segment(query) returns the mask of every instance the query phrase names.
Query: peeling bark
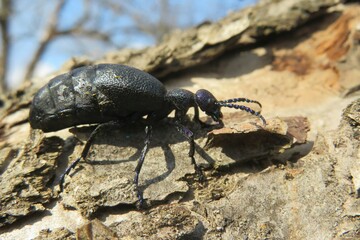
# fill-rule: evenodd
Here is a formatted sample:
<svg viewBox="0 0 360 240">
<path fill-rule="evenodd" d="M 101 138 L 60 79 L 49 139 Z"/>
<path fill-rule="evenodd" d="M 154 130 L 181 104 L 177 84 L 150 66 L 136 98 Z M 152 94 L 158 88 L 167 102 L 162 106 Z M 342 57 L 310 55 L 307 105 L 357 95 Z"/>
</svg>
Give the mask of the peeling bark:
<svg viewBox="0 0 360 240">
<path fill-rule="evenodd" d="M 93 128 L 85 127 L 70 130 L 75 137 L 66 130 L 44 135 L 38 131 L 31 131 L 26 119 L 31 98 L 39 86 L 29 86 L 9 97 L 2 111 L 0 126 L 0 238 L 13 239 L 32 229 L 38 230 L 32 237 L 56 239 L 60 236 L 71 240 L 76 237 L 93 238 L 99 236 L 111 239 L 158 239 L 160 235 L 165 239 L 310 239 L 359 238 L 360 220 L 359 200 L 360 188 L 359 171 L 360 101 L 355 97 L 359 89 L 358 77 L 360 73 L 359 42 L 360 7 L 358 3 L 342 4 L 337 1 L 263 1 L 257 6 L 235 13 L 216 23 L 206 23 L 196 28 L 172 35 L 157 46 L 140 50 L 126 50 L 109 54 L 100 60 L 94 61 L 74 59 L 64 69 L 101 62 L 124 63 L 142 68 L 160 77 L 172 73 L 165 83 L 169 88 L 182 87 L 193 91 L 200 88 L 208 88 L 219 99 L 244 96 L 258 100 L 263 104 L 263 115 L 269 124 L 265 127 L 256 119 L 240 112 L 224 111 L 224 129 L 204 129 L 188 120 L 188 126 L 195 132 L 196 146 L 195 159 L 205 171 L 206 181 L 199 183 L 188 155 L 189 145 L 168 123 L 172 119 L 166 119 L 155 126 L 149 152 L 140 176 L 140 185 L 149 208 L 141 210 L 135 210 L 136 196 L 132 180 L 133 174 L 145 134 L 140 123 L 121 129 L 113 129 L 99 135 L 91 149 L 88 163 L 83 162 L 66 177 L 64 192 L 59 194 L 57 184 L 59 175 L 71 161 L 78 157 L 83 146 L 79 140 L 86 140 Z M 36 212 L 42 217 L 36 218 Z"/>
</svg>

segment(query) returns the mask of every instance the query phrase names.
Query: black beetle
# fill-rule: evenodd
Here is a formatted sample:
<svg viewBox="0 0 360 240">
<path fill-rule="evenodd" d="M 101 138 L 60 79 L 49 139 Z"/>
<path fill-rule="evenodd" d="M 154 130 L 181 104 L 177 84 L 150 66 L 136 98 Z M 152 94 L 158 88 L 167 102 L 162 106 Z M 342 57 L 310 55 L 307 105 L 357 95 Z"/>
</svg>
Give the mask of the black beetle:
<svg viewBox="0 0 360 240">
<path fill-rule="evenodd" d="M 60 187 L 62 191 L 65 176 L 71 171 L 82 158 L 85 159 L 95 136 L 104 126 L 115 125 L 123 125 L 138 121 L 144 122 L 146 126 L 146 132 L 145 145 L 143 149 L 135 171 L 134 183 L 135 183 L 140 204 L 143 202 L 142 195 L 138 189 L 138 178 L 149 145 L 152 128 L 152 124 L 166 117 L 175 109 L 174 126 L 190 143 L 189 155 L 197 173 L 201 173 L 194 159 L 194 144 L 193 133 L 183 125 L 183 119 L 189 108 L 194 107 L 195 111 L 194 119 L 204 126 L 207 125 L 199 120 L 199 108 L 222 126 L 222 119 L 221 106 L 243 110 L 259 117 L 265 126 L 266 122 L 261 114 L 246 106 L 234 104 L 236 102 L 248 102 L 255 103 L 262 107 L 259 102 L 243 98 L 236 98 L 223 101 L 218 101 L 208 90 L 200 89 L 194 94 L 186 89 L 176 89 L 168 91 L 160 81 L 149 74 L 137 69 L 128 66 L 113 64 L 100 64 L 98 65 L 81 67 L 56 77 L 38 91 L 34 97 L 30 109 L 29 121 L 32 128 L 49 132 L 83 124 L 99 124 L 91 134 L 83 149 L 81 156 L 68 166 L 60 179 Z"/>
</svg>

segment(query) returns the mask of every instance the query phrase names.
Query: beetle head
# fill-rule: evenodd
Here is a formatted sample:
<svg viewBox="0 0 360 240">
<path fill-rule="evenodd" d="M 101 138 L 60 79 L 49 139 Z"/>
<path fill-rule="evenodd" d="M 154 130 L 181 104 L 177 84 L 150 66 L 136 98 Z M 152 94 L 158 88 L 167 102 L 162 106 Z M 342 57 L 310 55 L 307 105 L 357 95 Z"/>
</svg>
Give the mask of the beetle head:
<svg viewBox="0 0 360 240">
<path fill-rule="evenodd" d="M 199 89 L 195 94 L 195 101 L 202 111 L 203 111 L 215 121 L 219 122 L 223 116 L 220 109 L 221 106 L 219 105 L 217 100 L 213 95 L 213 94 L 208 91 L 204 89 Z"/>
<path fill-rule="evenodd" d="M 256 103 L 261 109 L 262 105 L 258 101 L 252 100 L 245 98 L 236 98 L 220 101 L 219 101 L 208 91 L 204 89 L 201 89 L 196 92 L 195 97 L 195 101 L 202 111 L 204 111 L 207 115 L 211 116 L 214 121 L 221 122 L 222 114 L 220 108 L 222 107 L 233 108 L 248 112 L 249 113 L 258 117 L 262 120 L 263 124 L 266 125 L 266 121 L 264 117 L 260 113 L 260 111 L 255 111 L 247 106 L 235 104 L 235 103 L 239 102 Z"/>
</svg>

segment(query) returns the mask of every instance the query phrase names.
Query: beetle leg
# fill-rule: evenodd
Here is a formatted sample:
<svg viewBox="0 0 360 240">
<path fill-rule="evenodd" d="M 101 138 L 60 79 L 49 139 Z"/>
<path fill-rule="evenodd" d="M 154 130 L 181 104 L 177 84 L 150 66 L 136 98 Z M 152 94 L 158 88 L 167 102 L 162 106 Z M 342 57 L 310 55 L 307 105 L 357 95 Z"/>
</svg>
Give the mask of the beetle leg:
<svg viewBox="0 0 360 240">
<path fill-rule="evenodd" d="M 190 147 L 188 155 L 191 159 L 191 162 L 194 166 L 195 171 L 199 177 L 199 180 L 202 181 L 204 180 L 204 177 L 200 167 L 197 164 L 194 157 L 195 149 L 194 135 L 193 132 L 183 125 L 178 121 L 176 121 L 175 124 L 175 126 L 178 132 L 182 134 L 188 141 L 190 145 Z"/>
<path fill-rule="evenodd" d="M 152 127 L 151 125 L 147 125 L 145 129 L 146 136 L 145 138 L 144 145 L 145 143 L 143 150 L 142 148 L 140 159 L 139 157 L 138 163 L 135 169 L 135 172 L 134 183 L 136 187 L 137 195 L 139 201 L 139 205 L 142 206 L 143 202 L 143 198 L 142 193 L 139 189 L 138 186 L 138 182 L 139 176 L 144 160 L 147 153 L 149 144 L 150 144 L 150 140 L 152 132 Z"/>
<path fill-rule="evenodd" d="M 83 159 L 85 160 L 88 153 L 91 145 L 93 142 L 95 137 L 100 131 L 106 127 L 113 126 L 118 125 L 116 126 L 120 126 L 124 125 L 116 121 L 112 121 L 104 123 L 97 125 L 97 126 L 93 131 L 87 141 L 82 151 L 81 156 L 74 161 L 68 166 L 64 172 L 60 177 L 60 181 L 59 183 L 61 193 L 63 190 L 63 186 L 66 174 L 67 176 L 71 170 L 76 167 L 76 166 L 81 159 Z"/>
<path fill-rule="evenodd" d="M 197 122 L 202 126 L 200 127 L 205 127 L 209 126 L 209 125 L 201 121 L 199 117 L 199 110 L 198 106 L 194 106 L 194 116 L 193 120 Z"/>
</svg>

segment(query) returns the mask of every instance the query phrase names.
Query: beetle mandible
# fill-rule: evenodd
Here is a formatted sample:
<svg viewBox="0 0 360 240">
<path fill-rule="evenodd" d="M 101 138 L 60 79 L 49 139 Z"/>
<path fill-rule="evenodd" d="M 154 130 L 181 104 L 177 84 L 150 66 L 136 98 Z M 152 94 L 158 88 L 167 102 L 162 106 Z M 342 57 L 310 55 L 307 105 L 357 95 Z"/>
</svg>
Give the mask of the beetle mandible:
<svg viewBox="0 0 360 240">
<path fill-rule="evenodd" d="M 143 202 L 142 194 L 138 189 L 138 181 L 140 172 L 149 146 L 153 123 L 167 117 L 175 109 L 174 125 L 178 132 L 182 134 L 190 143 L 189 155 L 197 173 L 201 174 L 200 169 L 197 165 L 194 156 L 195 146 L 193 134 L 183 123 L 183 119 L 189 108 L 194 107 L 194 120 L 205 126 L 207 125 L 199 120 L 199 108 L 222 126 L 222 116 L 221 107 L 233 108 L 243 110 L 260 118 L 265 126 L 266 122 L 261 114 L 246 106 L 234 104 L 238 102 L 246 102 L 261 105 L 258 101 L 242 98 L 235 98 L 222 101 L 218 101 L 210 92 L 204 89 L 198 90 L 195 94 L 185 89 L 176 89 L 167 91 L 163 84 L 156 78 L 145 72 L 129 66 L 114 64 L 99 64 L 99 65 L 80 67 L 52 79 L 35 94 L 30 108 L 29 121 L 32 128 L 48 132 L 55 131 L 83 124 L 98 124 L 88 139 L 83 149 L 80 157 L 70 164 L 60 178 L 60 187 L 62 191 L 65 176 L 74 168 L 81 159 L 85 159 L 96 134 L 105 126 L 114 125 L 122 126 L 138 121 L 144 122 L 146 135 L 143 148 L 135 170 L 134 182 L 140 204 Z"/>
</svg>

